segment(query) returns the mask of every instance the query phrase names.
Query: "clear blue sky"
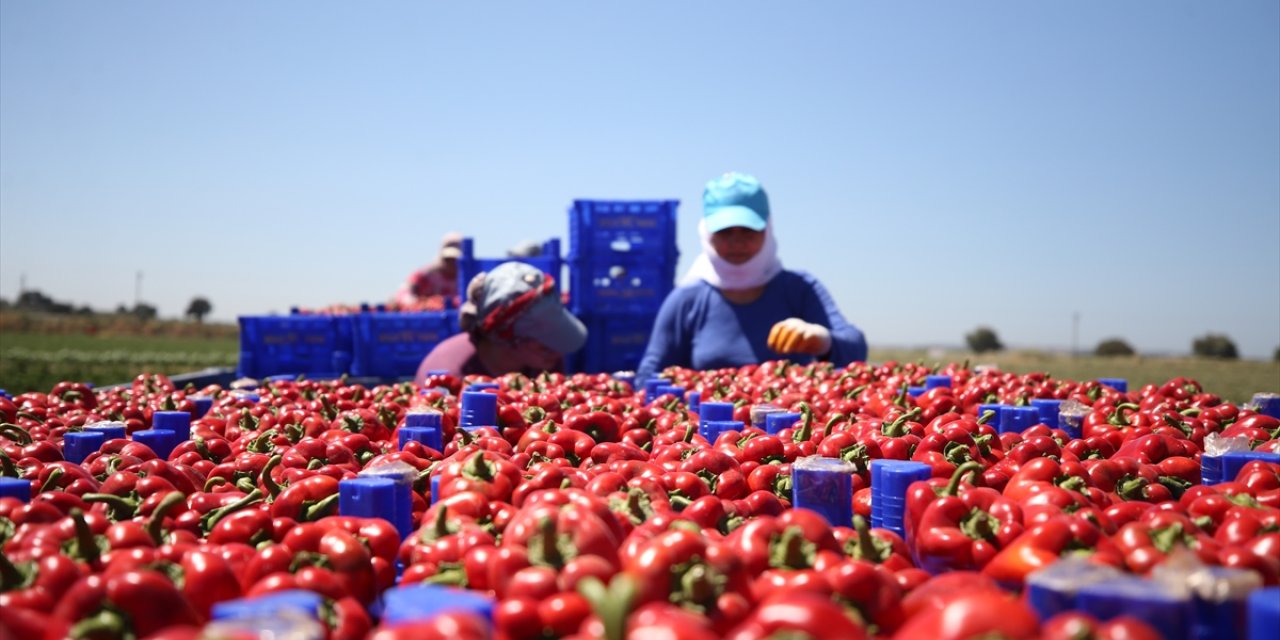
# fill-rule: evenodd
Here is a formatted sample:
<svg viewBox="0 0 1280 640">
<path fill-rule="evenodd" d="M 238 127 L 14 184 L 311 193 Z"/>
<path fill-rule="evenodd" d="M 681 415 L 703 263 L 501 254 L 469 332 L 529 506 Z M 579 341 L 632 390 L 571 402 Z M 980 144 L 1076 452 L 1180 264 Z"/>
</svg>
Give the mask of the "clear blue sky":
<svg viewBox="0 0 1280 640">
<path fill-rule="evenodd" d="M 1229 334 L 1247 356 L 1268 357 L 1280 342 L 1280 7 L 1274 0 L 1086 2 L 555 2 L 197 3 L 4 0 L 0 5 L 0 296 L 13 299 L 21 279 L 56 298 L 105 309 L 133 302 L 136 272 L 143 271 L 142 297 L 172 318 L 198 293 L 212 300 L 216 319 L 334 303 L 385 299 L 412 268 L 430 259 L 444 230 L 475 235 L 480 254 L 497 255 L 523 238 L 567 237 L 566 208 L 574 198 L 679 198 L 681 272 L 698 251 L 696 228 L 703 182 L 727 169 L 755 173 L 770 192 L 783 264 L 816 273 L 874 345 L 962 344 L 964 332 L 986 322 L 1011 346 L 1070 347 L 1073 311 L 1081 313 L 1080 345 L 1119 335 L 1142 351 L 1187 352 L 1193 338 L 1209 330 Z"/>
</svg>

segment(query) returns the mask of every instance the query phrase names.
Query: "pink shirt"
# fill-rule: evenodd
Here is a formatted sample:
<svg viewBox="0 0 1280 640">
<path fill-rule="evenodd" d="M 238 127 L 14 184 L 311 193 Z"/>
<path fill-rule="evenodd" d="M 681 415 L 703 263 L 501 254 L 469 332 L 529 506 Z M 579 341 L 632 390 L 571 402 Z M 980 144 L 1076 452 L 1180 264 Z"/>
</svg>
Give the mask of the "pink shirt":
<svg viewBox="0 0 1280 640">
<path fill-rule="evenodd" d="M 442 266 L 438 264 L 432 264 L 411 274 L 397 293 L 395 301 L 403 305 L 409 305 L 422 299 L 435 295 L 447 297 L 453 297 L 457 295 L 457 286 L 456 277 L 452 278 L 444 274 Z"/>
<path fill-rule="evenodd" d="M 437 345 L 421 362 L 415 376 L 415 383 L 423 384 L 429 371 L 441 371 L 456 376 L 481 375 L 494 377 L 508 372 L 489 372 L 477 356 L 475 347 L 468 333 L 460 333 L 446 339 Z M 530 377 L 537 376 L 542 371 L 526 370 L 521 372 Z M 563 358 L 551 371 L 562 372 L 564 368 Z"/>
</svg>

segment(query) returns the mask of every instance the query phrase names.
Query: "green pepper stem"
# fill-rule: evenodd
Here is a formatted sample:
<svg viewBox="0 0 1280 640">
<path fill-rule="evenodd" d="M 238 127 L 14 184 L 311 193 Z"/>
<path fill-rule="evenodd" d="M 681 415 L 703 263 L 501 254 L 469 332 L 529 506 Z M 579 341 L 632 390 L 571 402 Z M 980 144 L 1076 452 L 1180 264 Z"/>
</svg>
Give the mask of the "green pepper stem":
<svg viewBox="0 0 1280 640">
<path fill-rule="evenodd" d="M 147 523 L 147 531 L 157 545 L 163 545 L 163 525 L 165 517 L 179 505 L 185 502 L 186 498 L 181 492 L 175 491 L 168 493 L 154 509 Z"/>
<path fill-rule="evenodd" d="M 65 473 L 63 469 L 59 467 L 56 467 L 51 470 L 49 475 L 41 486 L 40 488 L 40 492 L 50 491 L 55 489 L 58 481 Z"/>
<path fill-rule="evenodd" d="M 262 487 L 266 489 L 268 495 L 274 499 L 281 492 L 282 488 L 274 479 L 271 474 L 272 470 L 280 464 L 282 460 L 282 455 L 273 455 L 264 466 L 260 475 Z"/>
<path fill-rule="evenodd" d="M 879 563 L 881 559 L 876 547 L 868 524 L 865 518 L 858 514 L 854 514 L 852 521 L 853 527 L 857 535 L 857 540 L 855 548 L 857 559 L 875 563 Z"/>
<path fill-rule="evenodd" d="M 970 461 L 962 464 L 957 467 L 946 487 L 942 491 L 939 495 L 944 496 L 953 496 L 958 495 L 960 485 L 963 479 L 966 475 L 975 474 L 979 472 L 984 468 L 981 462 L 974 461 Z"/>
<path fill-rule="evenodd" d="M 73 639 L 107 637 L 124 637 L 126 629 L 126 624 L 121 614 L 104 609 L 92 617 L 86 618 L 76 623 L 68 632 L 68 637 Z"/>
<path fill-rule="evenodd" d="M 25 577 L 21 571 L 13 563 L 6 554 L 0 554 L 0 592 L 5 592 L 16 589 L 25 582 Z"/>
<path fill-rule="evenodd" d="M 17 478 L 21 477 L 21 475 L 17 468 L 13 463 L 11 459 L 7 454 L 0 450 L 0 476 Z"/>
<path fill-rule="evenodd" d="M 90 565 L 96 565 L 99 558 L 99 548 L 81 510 L 73 507 L 69 514 L 73 521 L 75 533 L 75 538 L 79 555 Z"/>
<path fill-rule="evenodd" d="M 312 521 L 317 520 L 336 507 L 339 500 L 340 494 L 335 493 L 316 502 L 305 508 L 302 515 L 304 521 Z"/>
<path fill-rule="evenodd" d="M 211 511 L 203 517 L 203 528 L 207 531 L 211 531 L 222 519 L 228 515 L 262 500 L 263 495 L 260 490 L 254 489 L 253 491 L 232 503 Z"/>
<path fill-rule="evenodd" d="M 19 425 L 11 423 L 0 423 L 0 434 L 9 438 L 19 444 L 24 445 L 32 443 L 32 437 L 28 431 Z"/>
<path fill-rule="evenodd" d="M 109 516 L 116 521 L 132 518 L 135 513 L 138 506 L 137 501 L 112 494 L 100 493 L 89 493 L 82 496 L 82 499 L 91 503 L 103 503 L 108 505 L 109 509 Z"/>
</svg>

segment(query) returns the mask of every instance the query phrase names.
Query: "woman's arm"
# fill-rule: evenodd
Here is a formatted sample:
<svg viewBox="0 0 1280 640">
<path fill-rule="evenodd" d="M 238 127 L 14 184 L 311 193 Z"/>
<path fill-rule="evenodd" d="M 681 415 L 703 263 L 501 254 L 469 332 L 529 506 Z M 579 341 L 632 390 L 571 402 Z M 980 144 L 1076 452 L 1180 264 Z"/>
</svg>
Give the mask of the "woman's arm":
<svg viewBox="0 0 1280 640">
<path fill-rule="evenodd" d="M 818 323 L 829 329 L 832 339 L 832 347 L 830 352 L 822 358 L 840 367 L 856 361 L 866 361 L 868 354 L 868 348 L 865 336 L 861 330 L 846 320 L 826 288 L 813 276 L 805 274 L 804 279 L 810 288 L 812 295 L 806 297 L 803 319 L 808 322 Z"/>
</svg>

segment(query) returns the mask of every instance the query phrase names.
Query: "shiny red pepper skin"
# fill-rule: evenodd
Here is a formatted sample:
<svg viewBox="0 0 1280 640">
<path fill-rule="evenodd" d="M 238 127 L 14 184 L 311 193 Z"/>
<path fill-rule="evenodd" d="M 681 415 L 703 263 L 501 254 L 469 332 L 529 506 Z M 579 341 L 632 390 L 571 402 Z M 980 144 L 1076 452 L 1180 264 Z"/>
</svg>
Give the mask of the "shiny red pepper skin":
<svg viewBox="0 0 1280 640">
<path fill-rule="evenodd" d="M 141 570 L 108 575 L 90 575 L 83 578 L 70 588 L 54 610 L 54 617 L 72 624 L 73 631 L 81 625 L 105 625 L 109 628 L 121 628 L 127 621 L 107 612 L 105 620 L 94 618 L 108 606 L 122 612 L 138 637 L 145 637 L 173 625 L 198 625 L 202 620 L 184 596 L 167 577 L 157 572 Z M 53 633 L 45 637 L 61 638 L 61 629 L 49 629 Z"/>
<path fill-rule="evenodd" d="M 1003 548 L 1009 545 L 1023 532 L 1022 511 L 1016 502 L 1002 497 L 1000 493 L 990 488 L 976 487 L 960 491 L 957 495 L 942 495 L 926 508 L 914 532 L 912 543 L 921 567 L 933 573 L 951 570 L 970 570 L 981 569 Z"/>
<path fill-rule="evenodd" d="M 279 493 L 271 505 L 271 513 L 274 518 L 289 518 L 300 521 L 313 521 L 336 511 L 338 495 L 339 481 L 333 477 L 322 475 L 312 475 L 290 485 Z"/>
<path fill-rule="evenodd" d="M 19 608 L 50 613 L 63 594 L 85 574 L 85 567 L 62 554 L 46 554 L 26 560 L 11 559 L 7 554 L 0 554 L 0 609 Z"/>
<path fill-rule="evenodd" d="M 787 592 L 783 591 L 763 602 L 737 627 L 725 637 L 729 640 L 758 640 L 790 634 L 798 636 L 805 634 L 813 638 L 837 637 L 852 640 L 865 640 L 871 638 L 866 629 L 851 619 L 840 606 L 827 597 L 809 592 L 801 591 Z"/>
</svg>

